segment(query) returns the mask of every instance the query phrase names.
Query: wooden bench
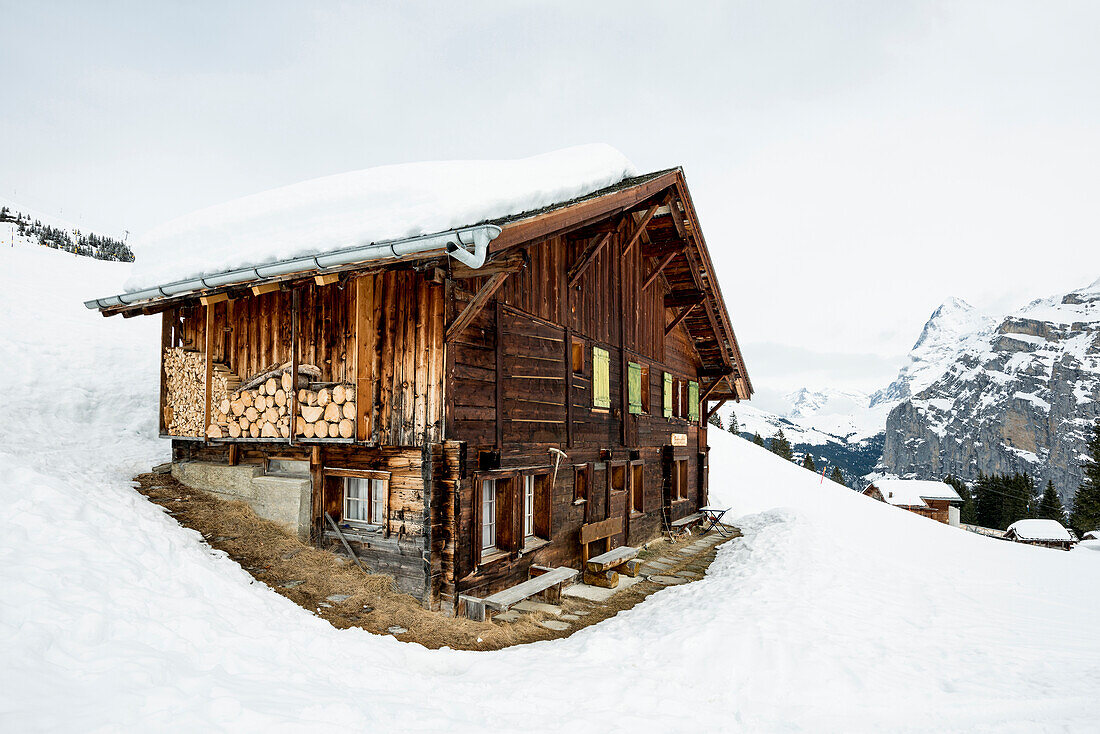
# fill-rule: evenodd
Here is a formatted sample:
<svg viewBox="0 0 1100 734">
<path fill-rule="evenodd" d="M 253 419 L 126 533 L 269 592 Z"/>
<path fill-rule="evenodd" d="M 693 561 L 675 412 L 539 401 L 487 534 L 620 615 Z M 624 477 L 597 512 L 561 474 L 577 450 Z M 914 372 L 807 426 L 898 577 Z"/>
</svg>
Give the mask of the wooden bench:
<svg viewBox="0 0 1100 734">
<path fill-rule="evenodd" d="M 615 588 L 618 584 L 619 569 L 623 568 L 629 564 L 630 568 L 627 573 L 632 576 L 636 574 L 637 564 L 630 564 L 639 554 L 638 548 L 620 546 L 590 559 L 586 562 L 583 580 L 586 584 L 608 588 Z"/>
<path fill-rule="evenodd" d="M 703 520 L 705 516 L 701 513 L 695 513 L 671 522 L 670 525 L 674 531 L 681 530 L 685 530 L 700 524 Z"/>
<path fill-rule="evenodd" d="M 563 567 L 548 570 L 517 585 L 483 598 L 460 594 L 459 599 L 464 605 L 466 616 L 476 621 L 485 621 L 486 609 L 496 612 L 502 612 L 534 595 L 565 584 L 575 579 L 579 572 L 575 569 Z"/>
</svg>

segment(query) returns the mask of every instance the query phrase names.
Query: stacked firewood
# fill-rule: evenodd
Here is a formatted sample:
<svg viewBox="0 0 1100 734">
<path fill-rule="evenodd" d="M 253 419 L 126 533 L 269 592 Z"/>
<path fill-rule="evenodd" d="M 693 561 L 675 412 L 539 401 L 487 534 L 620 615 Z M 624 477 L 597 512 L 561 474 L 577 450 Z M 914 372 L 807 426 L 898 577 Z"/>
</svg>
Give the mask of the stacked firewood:
<svg viewBox="0 0 1100 734">
<path fill-rule="evenodd" d="M 174 436 L 201 436 L 205 410 L 205 385 L 206 359 L 203 353 L 177 348 L 166 348 L 164 355 L 165 386 L 166 390 L 164 416 L 167 433 Z M 216 366 L 212 378 L 212 401 L 220 401 L 227 395 L 236 378 L 223 366 Z"/>
<path fill-rule="evenodd" d="M 356 406 L 355 388 L 349 385 L 338 384 L 330 388 L 326 387 L 318 390 L 300 389 L 298 393 L 299 414 L 295 424 L 296 435 L 306 438 L 353 438 L 355 434 Z"/>
<path fill-rule="evenodd" d="M 312 365 L 299 365 L 298 385 L 291 374 L 290 365 L 286 363 L 264 371 L 244 383 L 241 388 L 231 393 L 223 392 L 212 403 L 211 422 L 205 434 L 210 438 L 289 438 L 291 426 L 291 404 L 293 391 L 304 385 L 309 385 L 311 378 L 319 377 L 320 371 Z"/>
</svg>

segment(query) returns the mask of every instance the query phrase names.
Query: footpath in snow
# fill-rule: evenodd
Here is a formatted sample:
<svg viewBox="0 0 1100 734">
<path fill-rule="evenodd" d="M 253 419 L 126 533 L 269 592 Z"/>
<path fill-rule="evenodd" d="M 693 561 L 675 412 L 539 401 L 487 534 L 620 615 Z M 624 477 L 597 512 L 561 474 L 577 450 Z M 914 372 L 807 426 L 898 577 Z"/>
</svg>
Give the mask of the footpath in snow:
<svg viewBox="0 0 1100 734">
<path fill-rule="evenodd" d="M 116 290 L 129 274 L 126 265 L 90 261 L 43 248 L 16 247 L 0 252 L 0 402 L 8 414 L 0 426 L 0 731 L 302 731 L 335 724 L 352 730 L 613 732 L 690 731 L 1056 731 L 1094 729 L 1100 717 L 1100 553 L 1054 551 L 1004 543 L 937 524 L 855 494 L 724 432 L 711 431 L 713 504 L 727 502 L 746 536 L 722 547 L 706 579 L 662 591 L 631 610 L 565 639 L 487 653 L 427 649 L 356 630 L 339 631 L 267 589 L 131 489 L 129 477 L 166 458 L 169 447 L 154 436 L 159 319 L 105 319 L 82 308 L 81 299 Z"/>
</svg>

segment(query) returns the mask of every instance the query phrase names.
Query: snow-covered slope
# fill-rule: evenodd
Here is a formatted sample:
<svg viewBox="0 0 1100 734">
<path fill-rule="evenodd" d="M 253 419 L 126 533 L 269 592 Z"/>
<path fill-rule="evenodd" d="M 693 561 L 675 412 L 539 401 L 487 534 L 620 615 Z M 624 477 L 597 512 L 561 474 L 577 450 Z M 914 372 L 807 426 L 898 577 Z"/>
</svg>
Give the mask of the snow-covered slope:
<svg viewBox="0 0 1100 734">
<path fill-rule="evenodd" d="M 932 476 L 954 473 L 967 477 L 996 472 L 1029 471 L 1043 485 L 1050 479 L 1067 501 L 1081 480 L 1080 464 L 1092 422 L 1100 415 L 1100 280 L 1063 296 L 1039 299 L 1005 318 L 995 330 L 981 331 L 962 341 L 965 347 L 936 379 L 895 408 L 889 416 L 882 466 L 893 473 Z"/>
<path fill-rule="evenodd" d="M 319 178 L 226 202 L 170 221 L 141 236 L 133 247 L 139 261 L 125 287 L 132 291 L 177 280 L 382 241 L 442 231 L 533 210 L 578 197 L 617 183 L 636 172 L 624 154 L 607 145 L 584 145 L 518 160 L 426 162 L 384 166 Z"/>
<path fill-rule="evenodd" d="M 131 489 L 128 477 L 166 456 L 168 447 L 154 437 L 158 319 L 102 319 L 81 306 L 82 290 L 112 285 L 128 266 L 73 258 L 48 250 L 14 248 L 0 273 L 0 388 L 9 419 L 0 424 L 0 650 L 0 728 L 12 731 L 303 731 L 340 727 L 346 730 L 593 732 L 708 731 L 1086 731 L 1100 718 L 1100 637 L 1094 632 L 1100 600 L 1100 553 L 1067 553 L 1004 543 L 949 528 L 860 496 L 723 432 L 711 431 L 713 503 L 728 503 L 746 535 L 723 548 L 704 581 L 661 591 L 642 604 L 570 638 L 493 653 L 433 651 L 355 630 L 339 631 L 267 589 Z"/>
</svg>

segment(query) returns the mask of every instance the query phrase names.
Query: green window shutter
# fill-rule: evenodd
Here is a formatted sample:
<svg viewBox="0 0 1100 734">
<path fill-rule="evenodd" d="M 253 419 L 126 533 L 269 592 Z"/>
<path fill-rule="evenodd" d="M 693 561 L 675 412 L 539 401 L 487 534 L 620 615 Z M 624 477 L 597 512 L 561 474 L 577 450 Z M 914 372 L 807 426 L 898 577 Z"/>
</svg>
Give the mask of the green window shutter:
<svg viewBox="0 0 1100 734">
<path fill-rule="evenodd" d="M 697 421 L 700 417 L 699 412 L 699 384 L 692 380 L 689 384 L 689 416 L 691 420 Z"/>
<path fill-rule="evenodd" d="M 666 372 L 663 377 L 663 415 L 667 418 L 672 417 L 672 402 L 673 398 L 672 391 L 672 375 Z"/>
<path fill-rule="evenodd" d="M 599 408 L 610 408 L 609 372 L 609 353 L 605 350 L 598 347 L 593 347 L 593 406 Z"/>
<path fill-rule="evenodd" d="M 629 412 L 633 414 L 639 414 L 642 412 L 641 389 L 641 367 L 638 363 L 628 362 L 628 390 Z"/>
</svg>

